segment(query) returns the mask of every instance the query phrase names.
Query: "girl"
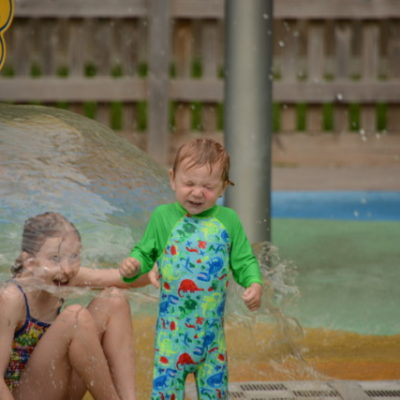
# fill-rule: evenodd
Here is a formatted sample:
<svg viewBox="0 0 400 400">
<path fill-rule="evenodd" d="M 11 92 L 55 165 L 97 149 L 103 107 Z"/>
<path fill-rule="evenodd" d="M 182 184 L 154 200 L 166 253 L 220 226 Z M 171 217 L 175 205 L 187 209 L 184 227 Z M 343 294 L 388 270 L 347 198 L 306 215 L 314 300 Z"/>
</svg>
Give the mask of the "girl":
<svg viewBox="0 0 400 400">
<path fill-rule="evenodd" d="M 87 389 L 96 400 L 134 400 L 134 369 L 131 314 L 128 302 L 116 287 L 130 287 L 120 281 L 118 270 L 80 268 L 81 237 L 75 226 L 59 214 L 49 212 L 28 219 L 24 226 L 21 253 L 12 268 L 13 278 L 0 287 L 0 366 L 2 373 L 0 380 L 0 400 L 51 400 L 64 399 L 73 400 L 82 399 Z M 86 286 L 106 289 L 86 307 L 72 304 L 61 311 L 63 301 L 61 294 L 66 286 Z M 137 286 L 145 285 L 149 279 L 145 277 Z"/>
</svg>

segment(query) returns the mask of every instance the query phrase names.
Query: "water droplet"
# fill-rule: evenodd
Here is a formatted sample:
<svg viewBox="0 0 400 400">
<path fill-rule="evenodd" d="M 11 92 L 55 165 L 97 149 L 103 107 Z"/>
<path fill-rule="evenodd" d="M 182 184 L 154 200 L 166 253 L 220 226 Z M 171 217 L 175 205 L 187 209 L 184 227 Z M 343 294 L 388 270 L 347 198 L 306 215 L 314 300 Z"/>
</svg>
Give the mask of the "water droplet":
<svg viewBox="0 0 400 400">
<path fill-rule="evenodd" d="M 336 98 L 338 101 L 342 101 L 343 99 L 343 94 L 342 93 L 338 93 L 336 96 Z"/>
</svg>

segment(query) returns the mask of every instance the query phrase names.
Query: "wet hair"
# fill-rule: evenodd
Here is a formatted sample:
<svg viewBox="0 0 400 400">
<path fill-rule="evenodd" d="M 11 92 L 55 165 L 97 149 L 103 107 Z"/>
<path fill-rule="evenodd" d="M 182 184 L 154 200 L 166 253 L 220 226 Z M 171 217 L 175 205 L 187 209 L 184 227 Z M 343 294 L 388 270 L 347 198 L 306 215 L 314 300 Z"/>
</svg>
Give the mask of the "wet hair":
<svg viewBox="0 0 400 400">
<path fill-rule="evenodd" d="M 22 236 L 21 253 L 11 268 L 11 271 L 14 276 L 23 270 L 23 260 L 22 253 L 25 252 L 31 255 L 36 255 L 48 238 L 62 236 L 69 232 L 75 232 L 80 242 L 81 238 L 79 232 L 73 223 L 72 223 L 60 214 L 52 212 L 47 212 L 29 218 L 25 221 Z"/>
<path fill-rule="evenodd" d="M 197 138 L 180 146 L 176 154 L 172 169 L 173 176 L 175 176 L 178 169 L 184 160 L 188 160 L 188 169 L 192 168 L 196 166 L 201 166 L 208 165 L 212 172 L 213 167 L 217 165 L 221 166 L 221 177 L 224 183 L 227 184 L 234 185 L 234 183 L 229 179 L 230 157 L 224 146 L 215 140 L 210 138 Z"/>
</svg>

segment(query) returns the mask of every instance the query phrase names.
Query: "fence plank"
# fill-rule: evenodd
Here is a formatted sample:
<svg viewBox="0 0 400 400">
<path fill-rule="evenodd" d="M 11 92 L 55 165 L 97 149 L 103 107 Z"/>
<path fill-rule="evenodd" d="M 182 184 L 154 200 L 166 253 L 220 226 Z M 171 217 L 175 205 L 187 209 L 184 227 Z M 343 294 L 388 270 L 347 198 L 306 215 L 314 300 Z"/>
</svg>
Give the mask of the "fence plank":
<svg viewBox="0 0 400 400">
<path fill-rule="evenodd" d="M 78 17 L 82 18 L 89 17 L 120 17 L 120 18 L 132 16 L 147 16 L 147 0 L 110 0 L 106 1 L 92 0 L 55 0 L 16 0 L 15 16 L 20 17 L 30 17 L 65 18 Z"/>
<path fill-rule="evenodd" d="M 0 100 L 18 102 L 40 100 L 49 102 L 66 101 L 112 101 L 135 102 L 146 99 L 148 80 L 130 77 L 113 78 L 109 77 L 99 77 L 88 79 L 81 77 L 72 77 L 67 79 L 51 77 L 45 77 L 33 79 L 26 77 L 20 77 L 9 79 L 0 79 Z M 292 83 L 278 82 L 274 83 L 274 100 L 279 103 L 297 102 L 320 103 L 334 102 L 338 95 L 342 96 L 344 102 L 366 104 L 376 101 L 391 104 L 398 104 L 400 96 L 400 79 L 381 82 L 324 82 L 316 83 L 300 82 Z M 223 81 L 218 79 L 209 79 L 204 81 L 188 79 L 172 79 L 170 82 L 169 97 L 173 100 L 188 102 L 194 101 L 219 102 L 223 101 Z"/>
<path fill-rule="evenodd" d="M 139 63 L 139 56 L 135 50 L 138 49 L 140 40 L 147 42 L 145 37 L 140 37 L 138 25 L 139 21 L 136 19 L 125 19 L 119 22 L 119 29 L 116 29 L 114 46 L 119 50 L 117 51 L 118 57 L 118 61 L 121 67 L 122 75 L 129 76 L 133 76 L 137 75 Z M 122 131 L 137 131 L 137 123 L 136 125 L 137 113 L 136 105 L 134 102 L 122 103 Z"/>
<path fill-rule="evenodd" d="M 30 75 L 30 55 L 32 51 L 32 47 L 30 43 L 26 39 L 27 36 L 30 35 L 30 29 L 29 20 L 23 19 L 18 21 L 18 26 L 9 30 L 11 31 L 13 36 L 13 46 L 12 50 L 8 50 L 8 53 L 12 53 L 12 67 L 16 75 L 19 76 Z"/>
<path fill-rule="evenodd" d="M 26 102 L 40 100 L 46 102 L 56 102 L 63 101 L 80 103 L 87 101 L 98 101 L 102 102 L 117 101 L 139 101 L 146 97 L 146 81 L 142 79 L 125 77 L 118 78 L 104 77 L 98 77 L 90 79 L 82 77 L 72 77 L 67 79 L 52 77 L 45 77 L 33 79 L 26 77 L 21 77 L 17 79 L 0 79 L 0 100 L 5 101 Z"/>
<path fill-rule="evenodd" d="M 276 18 L 289 19 L 302 19 L 306 18 L 317 19 L 342 19 L 351 16 L 361 19 L 368 18 L 372 15 L 377 19 L 400 18 L 400 9 L 398 0 L 331 0 L 327 1 L 317 0 L 276 0 L 274 6 L 274 13 Z M 148 10 L 148 0 L 110 0 L 106 1 L 90 0 L 56 0 L 17 0 L 15 15 L 19 17 L 121 17 L 146 17 Z M 223 18 L 224 8 L 224 0 L 171 0 L 171 17 L 176 18 Z"/>
<path fill-rule="evenodd" d="M 92 55 L 94 60 L 96 60 L 97 69 L 96 73 L 100 76 L 110 76 L 112 71 L 113 65 L 111 61 L 115 59 L 113 56 L 115 50 L 113 40 L 113 26 L 112 20 L 106 19 L 98 19 L 93 27 L 93 51 Z M 102 102 L 97 103 L 96 115 L 96 119 L 100 122 L 106 125 L 110 125 L 111 118 L 110 113 L 110 106 L 109 102 Z"/>
<path fill-rule="evenodd" d="M 336 61 L 335 68 L 335 80 L 344 81 L 350 78 L 350 72 L 351 70 L 350 63 L 352 59 L 351 54 L 351 40 L 352 36 L 351 23 L 348 21 L 338 21 L 334 28 L 335 48 L 335 56 Z M 334 109 L 334 130 L 338 133 L 347 132 L 348 130 L 349 113 L 347 104 L 343 104 L 343 94 L 338 93 Z"/>
<path fill-rule="evenodd" d="M 281 65 L 280 69 L 282 81 L 286 83 L 293 83 L 297 81 L 298 77 L 298 64 L 296 60 L 299 56 L 299 43 L 298 26 L 297 21 L 287 20 L 289 21 L 283 21 L 282 32 L 282 36 L 279 41 L 279 45 L 281 49 Z M 286 132 L 297 131 L 297 116 L 296 105 L 292 102 L 286 102 L 281 108 L 281 131 Z"/>
<path fill-rule="evenodd" d="M 335 102 L 339 96 L 343 102 L 365 104 L 377 102 L 398 103 L 400 98 L 400 79 L 395 79 L 397 80 L 372 82 L 351 81 L 343 82 L 339 81 L 329 82 L 298 82 L 289 84 L 282 82 L 278 82 L 274 83 L 274 99 L 278 102 L 287 102 L 291 101 L 295 102 L 318 103 L 328 103 Z"/>
<path fill-rule="evenodd" d="M 193 56 L 192 25 L 191 20 L 180 20 L 176 22 L 174 37 L 174 48 L 176 71 L 176 77 L 190 79 L 193 60 Z M 177 104 L 175 115 L 175 128 L 177 134 L 185 134 L 191 130 L 192 114 L 190 104 L 182 101 Z"/>
<path fill-rule="evenodd" d="M 150 34 L 149 41 L 150 65 L 149 88 L 149 131 L 147 148 L 150 154 L 162 163 L 166 163 L 168 158 L 169 139 L 168 114 L 168 81 L 170 45 L 170 4 L 169 0 L 151 0 L 150 5 Z"/>
<path fill-rule="evenodd" d="M 378 66 L 379 54 L 378 50 L 379 42 L 379 28 L 376 21 L 368 21 L 363 24 L 362 55 L 362 77 L 364 82 L 372 81 L 376 81 L 378 77 Z M 363 106 L 361 112 L 361 129 L 366 133 L 375 132 L 376 126 L 376 110 L 375 101 Z"/>
<path fill-rule="evenodd" d="M 202 25 L 202 34 L 201 38 L 202 50 L 201 54 L 202 66 L 202 75 L 203 79 L 209 78 L 214 79 L 217 75 L 217 59 L 218 61 L 217 52 L 218 52 L 217 47 L 218 40 L 217 33 L 217 24 L 215 20 L 206 20 Z M 217 128 L 217 115 L 215 103 L 204 103 L 202 110 L 202 127 L 205 132 L 210 133 L 216 132 Z"/>
<path fill-rule="evenodd" d="M 308 80 L 313 83 L 317 83 L 323 80 L 325 55 L 324 36 L 324 24 L 322 20 L 318 20 L 316 21 L 310 21 L 308 32 L 307 64 L 308 72 Z M 320 132 L 322 129 L 322 111 L 321 106 L 314 103 L 315 104 L 309 104 L 307 112 L 307 130 L 311 132 Z"/>
<path fill-rule="evenodd" d="M 389 22 L 389 29 L 388 58 L 388 80 L 394 80 L 392 79 L 399 80 L 400 78 L 400 26 L 399 21 L 395 20 Z M 400 96 L 398 104 L 392 104 L 388 106 L 387 115 L 387 131 L 390 133 L 397 132 L 395 133 L 400 133 Z"/>
</svg>

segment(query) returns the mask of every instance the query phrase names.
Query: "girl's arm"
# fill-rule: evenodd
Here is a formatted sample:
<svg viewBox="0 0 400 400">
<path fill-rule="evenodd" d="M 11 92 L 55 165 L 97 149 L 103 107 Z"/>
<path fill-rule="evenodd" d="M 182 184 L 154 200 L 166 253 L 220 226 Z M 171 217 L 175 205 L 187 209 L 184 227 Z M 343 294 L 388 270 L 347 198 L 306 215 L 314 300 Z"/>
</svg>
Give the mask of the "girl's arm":
<svg viewBox="0 0 400 400">
<path fill-rule="evenodd" d="M 23 318 L 24 310 L 24 306 L 22 297 L 16 288 L 10 286 L 0 288 L 0 369 L 0 400 L 12 400 L 14 399 L 5 382 L 4 378 L 4 374 L 8 366 L 10 358 L 10 352 L 13 340 L 14 334 L 17 328 L 19 321 Z"/>
<path fill-rule="evenodd" d="M 150 281 L 147 274 L 143 275 L 133 282 L 131 283 L 126 283 L 122 281 L 118 268 L 100 268 L 102 269 L 93 268 L 81 267 L 77 275 L 70 281 L 69 285 L 73 286 L 84 287 L 99 288 L 114 287 L 121 288 L 142 287 L 148 285 Z"/>
</svg>

